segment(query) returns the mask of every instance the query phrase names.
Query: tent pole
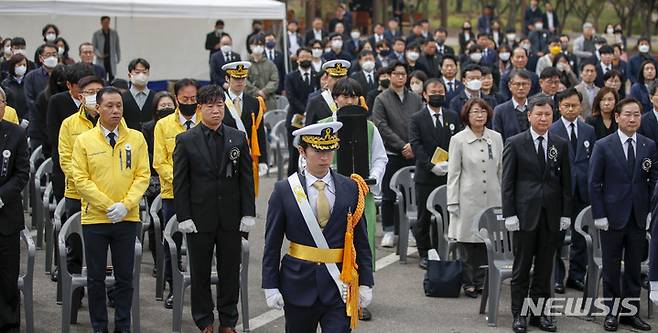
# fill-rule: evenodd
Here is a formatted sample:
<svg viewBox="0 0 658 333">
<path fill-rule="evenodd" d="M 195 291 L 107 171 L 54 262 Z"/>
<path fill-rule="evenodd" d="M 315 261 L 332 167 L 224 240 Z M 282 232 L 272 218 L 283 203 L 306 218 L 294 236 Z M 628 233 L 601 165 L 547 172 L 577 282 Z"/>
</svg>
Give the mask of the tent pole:
<svg viewBox="0 0 658 333">
<path fill-rule="evenodd" d="M 286 74 L 290 72 L 289 54 L 287 36 L 287 17 L 284 16 L 282 28 L 282 37 L 283 41 L 285 68 Z"/>
</svg>

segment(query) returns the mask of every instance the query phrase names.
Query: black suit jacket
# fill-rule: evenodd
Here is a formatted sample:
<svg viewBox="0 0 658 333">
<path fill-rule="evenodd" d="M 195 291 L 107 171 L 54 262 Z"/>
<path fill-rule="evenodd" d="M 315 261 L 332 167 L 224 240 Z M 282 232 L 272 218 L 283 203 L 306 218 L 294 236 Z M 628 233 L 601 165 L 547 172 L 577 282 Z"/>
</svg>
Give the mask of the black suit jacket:
<svg viewBox="0 0 658 333">
<path fill-rule="evenodd" d="M 60 127 L 64 119 L 77 112 L 80 108 L 76 105 L 68 90 L 51 96 L 48 104 L 46 116 L 47 134 L 51 150 L 51 155 L 53 163 L 52 174 L 53 189 L 55 197 L 59 200 L 64 197 L 64 175 L 59 163 L 58 144 Z"/>
<path fill-rule="evenodd" d="M 222 66 L 229 62 L 241 61 L 241 58 L 239 54 L 231 51 L 230 57 L 231 59 L 227 62 L 222 52 L 216 52 L 210 56 L 210 78 L 212 83 L 219 85 L 223 87 L 225 80 L 225 71 L 221 70 Z"/>
<path fill-rule="evenodd" d="M 209 32 L 206 36 L 205 47 L 206 50 L 210 51 L 210 58 L 215 53 L 219 51 L 219 49 L 214 49 L 215 45 L 217 45 L 220 41 L 220 40 L 223 35 L 227 35 L 229 34 L 223 32 L 219 36 L 215 31 L 211 31 L 213 32 Z"/>
<path fill-rule="evenodd" d="M 572 209 L 571 178 L 568 141 L 556 135 L 548 134 L 548 142 L 544 142 L 547 148 L 545 173 L 541 174 L 535 146 L 529 129 L 507 139 L 503 153 L 502 194 L 503 217 L 517 216 L 520 222 L 520 231 L 533 231 L 538 225 L 542 208 L 545 208 L 548 227 L 551 231 L 558 232 L 560 227 L 560 217 L 570 217 Z"/>
<path fill-rule="evenodd" d="M 432 156 L 438 146 L 447 151 L 448 151 L 450 140 L 452 136 L 460 131 L 460 121 L 457 114 L 447 109 L 442 109 L 443 121 L 443 126 L 437 129 L 434 124 L 434 120 L 426 106 L 422 109 L 411 116 L 409 135 L 409 141 L 415 156 L 415 161 L 416 169 L 414 179 L 415 183 L 439 186 L 445 184 L 447 180 L 447 176 L 437 176 L 430 171 L 434 165 L 431 161 Z"/>
<path fill-rule="evenodd" d="M 315 39 L 316 39 L 315 36 L 313 29 L 311 28 L 305 33 L 304 40 L 304 45 L 308 45 L 309 42 Z M 323 28 L 321 35 L 322 39 L 320 39 L 320 41 L 329 35 L 328 34 Z"/>
<path fill-rule="evenodd" d="M 198 232 L 215 232 L 219 226 L 226 231 L 238 231 L 241 218 L 245 216 L 255 216 L 255 197 L 251 158 L 245 135 L 241 132 L 228 126 L 220 125 L 223 129 L 224 149 L 222 156 L 217 156 L 217 162 L 215 162 L 207 143 L 204 130 L 205 125 L 201 124 L 176 136 L 176 144 L 173 157 L 173 176 L 174 202 L 178 221 L 193 220 Z"/>
<path fill-rule="evenodd" d="M 153 100 L 155 93 L 150 89 L 142 109 L 140 109 L 131 92 L 129 90 L 122 93 L 123 105 L 123 117 L 128 127 L 135 130 L 140 131 L 142 130 L 142 124 L 153 120 L 153 115 L 154 111 L 153 104 Z"/>
<path fill-rule="evenodd" d="M 309 98 L 305 113 L 305 126 L 317 123 L 321 120 L 332 116 L 332 112 L 322 95 L 318 94 L 316 96 Z"/>
<path fill-rule="evenodd" d="M 298 70 L 288 73 L 285 78 L 285 87 L 286 93 L 290 106 L 288 109 L 286 117 L 286 124 L 287 128 L 292 128 L 290 123 L 294 114 L 304 114 L 308 100 L 309 94 L 318 89 L 319 89 L 319 74 L 311 69 L 310 75 L 311 85 L 304 83 L 302 73 Z"/>
<path fill-rule="evenodd" d="M 640 128 L 638 132 L 648 138 L 654 141 L 654 142 L 658 142 L 658 120 L 655 115 L 653 109 L 645 111 L 641 118 L 641 124 Z"/>
<path fill-rule="evenodd" d="M 240 117 L 245 128 L 248 140 L 251 140 L 252 116 L 252 113 L 255 121 L 259 111 L 259 104 L 257 99 L 243 92 L 242 99 L 242 113 Z M 264 122 L 261 120 L 260 124 L 257 129 L 257 134 L 260 152 L 259 163 L 267 163 L 267 144 L 264 127 Z M 235 120 L 227 109 L 225 109 L 225 115 L 223 120 L 223 124 L 236 129 L 238 128 Z"/>
<path fill-rule="evenodd" d="M 24 219 L 22 199 L 21 193 L 28 181 L 29 177 L 29 161 L 27 141 L 25 130 L 14 124 L 4 120 L 0 119 L 0 195 L 3 205 L 0 209 L 0 234 L 7 236 L 20 232 L 24 227 Z"/>
<path fill-rule="evenodd" d="M 267 58 L 274 63 L 277 69 L 279 77 L 279 82 L 276 94 L 280 94 L 284 89 L 285 67 L 285 62 L 283 53 L 274 49 L 274 59 L 269 59 L 269 50 L 267 48 L 264 54 Z"/>
<path fill-rule="evenodd" d="M 361 88 L 361 94 L 364 95 L 368 92 L 372 90 L 377 88 L 379 84 L 375 75 L 376 74 L 373 70 L 372 77 L 372 83 L 368 84 L 365 73 L 362 71 L 358 71 L 351 75 L 351 78 L 355 80 L 360 84 Z"/>
</svg>

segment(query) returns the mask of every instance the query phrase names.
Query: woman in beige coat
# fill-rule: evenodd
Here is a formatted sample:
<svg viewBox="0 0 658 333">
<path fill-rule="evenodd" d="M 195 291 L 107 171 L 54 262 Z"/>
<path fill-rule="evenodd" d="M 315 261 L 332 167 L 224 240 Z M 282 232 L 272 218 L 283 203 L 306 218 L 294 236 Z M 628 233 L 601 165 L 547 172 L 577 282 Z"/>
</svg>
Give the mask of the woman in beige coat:
<svg viewBox="0 0 658 333">
<path fill-rule="evenodd" d="M 473 217 L 482 210 L 492 206 L 501 206 L 501 185 L 503 141 L 500 134 L 486 127 L 487 120 L 492 119 L 492 109 L 484 100 L 477 98 L 469 100 L 462 109 L 460 114 L 462 121 L 466 124 L 466 128 L 451 138 L 449 148 L 449 152 L 447 184 L 447 202 L 450 215 L 450 222 L 448 234 L 449 238 L 457 240 L 460 258 L 464 261 L 463 282 L 465 296 L 476 298 L 482 290 L 484 281 L 484 271 L 477 267 L 487 264 L 486 249 L 484 243 L 474 234 L 478 231 L 473 226 Z"/>
</svg>

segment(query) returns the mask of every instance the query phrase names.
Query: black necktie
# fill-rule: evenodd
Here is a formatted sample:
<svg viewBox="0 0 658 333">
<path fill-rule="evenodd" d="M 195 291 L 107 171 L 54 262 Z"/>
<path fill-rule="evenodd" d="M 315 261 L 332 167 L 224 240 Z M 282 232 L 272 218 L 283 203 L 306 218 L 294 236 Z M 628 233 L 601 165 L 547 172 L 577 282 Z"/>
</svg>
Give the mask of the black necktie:
<svg viewBox="0 0 658 333">
<path fill-rule="evenodd" d="M 367 82 L 368 85 L 372 85 L 372 81 L 371 74 L 366 74 Z"/>
<path fill-rule="evenodd" d="M 304 73 L 304 81 L 307 85 L 311 86 L 310 85 L 309 73 L 307 72 L 308 73 Z"/>
<path fill-rule="evenodd" d="M 628 145 L 627 150 L 627 159 L 628 167 L 631 173 L 632 175 L 634 171 L 635 159 L 635 154 L 633 146 L 633 139 L 628 137 L 627 141 Z"/>
<path fill-rule="evenodd" d="M 110 144 L 112 148 L 114 148 L 116 144 L 116 140 L 115 137 L 116 137 L 115 133 L 111 132 L 106 136 L 109 138 L 109 144 Z"/>
<path fill-rule="evenodd" d="M 544 136 L 540 136 L 536 139 L 538 140 L 537 153 L 537 157 L 539 162 L 540 170 L 541 174 L 543 175 L 545 171 L 546 164 L 544 151 L 543 144 Z"/>
<path fill-rule="evenodd" d="M 186 126 L 186 130 L 192 129 L 191 128 L 193 124 L 194 123 L 190 120 L 187 120 L 184 125 Z"/>
<path fill-rule="evenodd" d="M 576 154 L 577 148 L 577 139 L 575 130 L 575 124 L 573 123 L 570 124 L 571 131 L 570 135 L 570 139 L 574 154 Z"/>
<path fill-rule="evenodd" d="M 442 127 L 441 121 L 440 114 L 436 113 L 434 113 L 435 121 L 435 127 L 437 130 Z"/>
<path fill-rule="evenodd" d="M 446 83 L 448 83 L 448 93 L 452 93 L 453 89 L 453 83 L 454 82 L 450 81 Z"/>
<path fill-rule="evenodd" d="M 231 60 L 230 55 L 231 54 L 227 52 L 225 55 L 226 61 L 226 62 L 230 62 Z"/>
</svg>

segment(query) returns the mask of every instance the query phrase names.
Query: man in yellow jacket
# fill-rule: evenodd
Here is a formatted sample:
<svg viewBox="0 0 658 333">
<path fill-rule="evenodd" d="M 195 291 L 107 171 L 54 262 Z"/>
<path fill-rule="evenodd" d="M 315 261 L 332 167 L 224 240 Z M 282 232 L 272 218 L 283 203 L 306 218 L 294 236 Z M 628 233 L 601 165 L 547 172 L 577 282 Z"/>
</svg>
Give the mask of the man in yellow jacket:
<svg viewBox="0 0 658 333">
<path fill-rule="evenodd" d="M 195 80 L 187 79 L 178 80 L 174 87 L 174 92 L 179 105 L 186 105 L 180 108 L 176 108 L 175 112 L 159 120 L 156 124 L 154 131 L 153 167 L 158 173 L 160 180 L 162 204 L 162 212 L 164 220 L 162 228 L 163 230 L 170 218 L 175 215 L 173 185 L 173 155 L 177 135 L 197 125 L 201 119 L 201 115 L 196 106 L 196 97 L 198 86 Z M 172 281 L 171 258 L 169 251 L 169 247 L 165 245 L 165 279 L 169 286 L 169 293 L 164 303 L 164 307 L 168 309 L 173 309 L 173 296 Z M 192 112 L 184 109 L 189 108 L 187 105 L 193 105 Z M 180 238 L 174 239 L 179 247 Z"/>
<path fill-rule="evenodd" d="M 149 183 L 150 175 L 147 146 L 143 135 L 139 132 L 128 128 L 122 120 L 123 112 L 121 92 L 113 87 L 105 87 L 97 93 L 96 100 L 99 119 L 96 127 L 78 136 L 75 142 L 72 155 L 72 167 L 75 186 L 81 197 L 82 229 L 85 240 L 85 253 L 87 268 L 87 278 L 89 313 L 94 332 L 108 332 L 108 326 L 105 291 L 106 264 L 108 247 L 111 249 L 115 283 L 113 294 L 115 309 L 115 321 L 114 332 L 130 332 L 134 254 L 135 241 L 140 229 L 139 203 Z"/>
</svg>

